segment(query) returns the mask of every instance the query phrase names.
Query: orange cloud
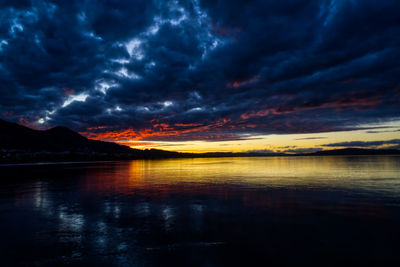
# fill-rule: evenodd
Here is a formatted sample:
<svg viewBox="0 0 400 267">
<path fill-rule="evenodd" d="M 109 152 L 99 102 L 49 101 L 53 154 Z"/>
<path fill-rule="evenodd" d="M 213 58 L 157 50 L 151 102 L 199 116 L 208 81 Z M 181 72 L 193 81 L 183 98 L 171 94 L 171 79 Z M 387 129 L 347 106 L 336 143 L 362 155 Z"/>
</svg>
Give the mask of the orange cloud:
<svg viewBox="0 0 400 267">
<path fill-rule="evenodd" d="M 90 131 L 94 130 L 105 129 L 109 127 L 106 126 L 95 126 L 91 127 L 88 127 L 87 130 Z"/>
<path fill-rule="evenodd" d="M 75 90 L 74 89 L 64 88 L 66 87 L 62 88 L 62 89 L 67 97 L 68 96 L 69 96 L 75 93 Z"/>
<path fill-rule="evenodd" d="M 123 145 L 131 147 L 148 146 L 153 146 L 154 144 L 155 143 L 150 143 L 136 142 L 118 141 L 117 143 L 121 145 Z"/>
<path fill-rule="evenodd" d="M 239 81 L 240 80 L 236 81 L 230 82 L 225 86 L 228 88 L 236 88 L 244 86 L 253 84 L 257 82 L 259 78 L 258 76 L 255 76 L 247 80 Z"/>
<path fill-rule="evenodd" d="M 173 125 L 176 125 L 174 126 L 181 127 L 195 127 L 203 125 L 204 124 L 198 123 L 178 123 Z"/>
<path fill-rule="evenodd" d="M 128 140 L 132 141 L 147 140 L 154 137 L 177 136 L 188 133 L 197 132 L 208 131 L 212 129 L 220 128 L 230 122 L 230 119 L 225 118 L 213 123 L 208 125 L 200 126 L 195 126 L 191 128 L 181 129 L 176 129 L 170 125 L 166 123 L 154 123 L 151 128 L 144 129 L 140 130 L 129 129 L 100 132 L 91 132 L 93 129 L 93 127 L 87 128 L 87 131 L 79 132 L 88 138 L 96 140 L 111 141 L 124 141 Z"/>
</svg>

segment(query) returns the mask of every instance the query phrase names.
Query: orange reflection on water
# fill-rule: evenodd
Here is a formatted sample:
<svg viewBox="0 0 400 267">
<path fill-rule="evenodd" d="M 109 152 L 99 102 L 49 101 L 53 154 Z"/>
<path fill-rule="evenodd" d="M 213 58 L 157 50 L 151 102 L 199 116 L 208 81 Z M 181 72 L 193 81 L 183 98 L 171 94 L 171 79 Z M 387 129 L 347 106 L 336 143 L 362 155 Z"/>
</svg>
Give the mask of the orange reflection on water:
<svg viewBox="0 0 400 267">
<path fill-rule="evenodd" d="M 173 191 L 183 193 L 206 188 L 229 185 L 259 188 L 267 187 L 276 188 L 291 188 L 298 187 L 313 188 L 318 187 L 375 190 L 382 190 L 393 193 L 400 193 L 400 158 L 395 156 L 375 157 L 364 156 L 358 157 L 349 157 L 334 156 L 330 157 L 282 157 L 224 158 L 175 159 L 161 160 L 138 160 L 123 162 L 107 163 L 102 168 L 98 167 L 89 169 L 86 174 L 85 185 L 86 190 L 106 193 L 131 194 L 138 190 L 144 190 L 161 195 Z"/>
</svg>

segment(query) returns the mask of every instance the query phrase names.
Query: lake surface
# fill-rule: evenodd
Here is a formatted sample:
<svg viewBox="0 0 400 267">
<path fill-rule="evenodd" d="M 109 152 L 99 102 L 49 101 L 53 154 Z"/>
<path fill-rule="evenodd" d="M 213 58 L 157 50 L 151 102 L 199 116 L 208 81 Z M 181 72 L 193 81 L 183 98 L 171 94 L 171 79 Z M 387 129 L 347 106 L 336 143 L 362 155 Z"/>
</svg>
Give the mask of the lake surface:
<svg viewBox="0 0 400 267">
<path fill-rule="evenodd" d="M 278 157 L 147 160 L 20 166 L 1 166 L 0 213 L 0 266 L 53 266 L 60 265 L 111 266 L 235 266 L 298 265 L 331 266 L 368 263 L 381 266 L 400 263 L 400 156 L 327 156 L 323 157 Z"/>
</svg>

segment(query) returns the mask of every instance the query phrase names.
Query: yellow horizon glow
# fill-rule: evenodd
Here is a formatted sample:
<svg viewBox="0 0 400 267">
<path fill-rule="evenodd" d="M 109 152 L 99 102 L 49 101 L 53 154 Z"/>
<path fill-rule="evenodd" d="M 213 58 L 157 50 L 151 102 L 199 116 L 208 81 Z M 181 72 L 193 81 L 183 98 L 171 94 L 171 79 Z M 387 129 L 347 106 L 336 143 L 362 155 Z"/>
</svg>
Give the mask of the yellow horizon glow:
<svg viewBox="0 0 400 267">
<path fill-rule="evenodd" d="M 335 147 L 324 147 L 321 145 L 332 143 L 359 141 L 386 141 L 399 138 L 400 121 L 393 121 L 385 124 L 364 125 L 360 126 L 361 130 L 342 131 L 306 134 L 284 134 L 256 135 L 249 136 L 248 140 L 220 141 L 136 141 L 125 141 L 122 143 L 130 142 L 135 143 L 131 148 L 140 149 L 159 149 L 178 152 L 194 153 L 215 152 L 244 152 L 260 150 L 269 150 L 278 152 L 289 149 L 298 149 L 321 148 L 325 150 L 332 149 Z M 371 129 L 365 130 L 365 128 L 372 128 L 374 127 L 380 127 L 376 129 L 372 129 L 373 133 L 368 133 Z M 384 145 L 382 147 L 390 148 L 390 146 Z M 143 143 L 142 146 L 137 144 Z"/>
</svg>

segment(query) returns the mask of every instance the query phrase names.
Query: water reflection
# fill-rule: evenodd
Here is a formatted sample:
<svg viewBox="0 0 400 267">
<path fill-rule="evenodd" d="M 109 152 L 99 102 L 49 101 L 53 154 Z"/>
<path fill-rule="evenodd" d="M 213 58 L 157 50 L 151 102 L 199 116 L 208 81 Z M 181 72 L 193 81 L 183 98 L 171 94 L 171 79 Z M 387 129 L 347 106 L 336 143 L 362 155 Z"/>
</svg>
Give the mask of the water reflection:
<svg viewBox="0 0 400 267">
<path fill-rule="evenodd" d="M 165 261 L 180 266 L 252 265 L 260 260 L 263 264 L 281 262 L 290 264 L 296 262 L 309 262 L 311 255 L 316 262 L 323 263 L 325 257 L 334 252 L 340 254 L 334 263 L 343 264 L 351 258 L 361 262 L 393 262 L 397 259 L 387 253 L 400 252 L 397 240 L 400 235 L 397 225 L 400 221 L 400 157 L 274 157 L 270 158 L 241 158 L 187 159 L 117 162 L 9 168 L 1 169 L 7 180 L 0 189 L 0 233 L 3 237 L 0 249 L 6 265 L 48 265 L 71 264 L 151 266 L 164 266 Z M 281 258 L 282 253 L 291 257 Z"/>
<path fill-rule="evenodd" d="M 378 190 L 396 194 L 400 193 L 400 165 L 398 157 L 366 157 L 291 157 L 207 159 L 184 159 L 122 162 L 99 168 L 90 169 L 87 174 L 88 179 L 83 180 L 86 190 L 100 193 L 131 194 L 141 190 L 146 191 L 155 188 L 159 197 L 178 191 L 183 194 L 191 194 L 192 187 L 206 187 L 212 185 L 234 185 L 252 187 L 286 188 L 299 187 L 318 188 L 322 187 L 352 189 Z"/>
</svg>

